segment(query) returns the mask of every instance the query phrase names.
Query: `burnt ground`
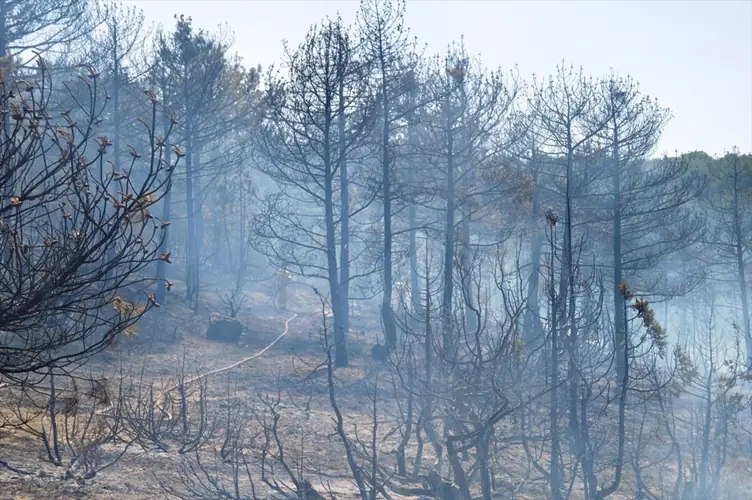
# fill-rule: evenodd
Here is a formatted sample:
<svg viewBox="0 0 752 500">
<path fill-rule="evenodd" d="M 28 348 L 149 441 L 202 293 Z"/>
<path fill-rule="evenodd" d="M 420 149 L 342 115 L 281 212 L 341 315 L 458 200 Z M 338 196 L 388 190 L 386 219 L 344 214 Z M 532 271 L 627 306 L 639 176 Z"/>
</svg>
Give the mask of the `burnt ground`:
<svg viewBox="0 0 752 500">
<path fill-rule="evenodd" d="M 289 325 L 289 331 L 261 356 L 231 370 L 207 377 L 207 397 L 212 407 L 221 409 L 228 394 L 253 406 L 265 398 L 280 396 L 280 437 L 293 464 L 299 456 L 305 465 L 305 476 L 320 492 L 331 491 L 335 498 L 356 498 L 356 491 L 350 480 L 341 442 L 334 435 L 333 415 L 323 376 L 309 377 L 311 370 L 324 359 L 320 338 L 323 319 L 314 295 L 300 286 L 290 298 L 290 309 L 300 313 Z M 278 338 L 291 314 L 269 306 L 269 295 L 263 290 L 247 292 L 248 302 L 238 318 L 247 328 L 238 345 L 206 341 L 205 332 L 212 312 L 224 312 L 217 293 L 203 292 L 201 307 L 197 312 L 190 311 L 181 299 L 182 286 L 178 283 L 164 306 L 149 313 L 139 325 L 137 337 L 123 339 L 120 343 L 91 361 L 86 368 L 91 374 L 102 373 L 115 377 L 123 368 L 131 380 L 141 377 L 159 387 L 169 384 L 184 363 L 188 375 L 203 374 L 232 364 L 256 354 Z M 45 498 L 56 499 L 88 498 L 114 500 L 131 500 L 149 498 L 170 498 L 159 483 L 181 486 L 190 454 L 181 455 L 174 446 L 164 450 L 133 445 L 114 465 L 82 484 L 60 478 L 65 469 L 44 461 L 44 447 L 40 438 L 6 427 L 0 429 L 0 459 L 32 475 L 25 475 L 0 467 L 0 498 L 17 499 Z M 389 399 L 391 383 L 385 373 L 368 359 L 370 348 L 380 337 L 379 321 L 355 314 L 348 343 L 351 366 L 336 372 L 337 397 L 350 436 L 355 435 L 355 430 L 367 440 L 372 423 L 370 411 L 374 372 L 384 373 L 378 386 L 380 435 L 395 427 L 400 409 Z M 499 456 L 510 476 L 502 479 L 512 484 L 527 474 L 524 453 L 519 447 L 508 447 Z M 727 466 L 726 481 L 744 485 L 752 473 L 752 460 L 739 459 Z M 525 500 L 545 498 L 544 490 L 532 486 L 496 497 Z M 388 469 L 394 467 L 396 438 L 391 436 L 380 447 L 380 460 Z M 256 477 L 256 498 L 272 498 L 269 489 Z M 645 479 L 657 481 L 661 473 L 670 476 L 671 470 L 659 471 L 657 467 L 646 472 Z M 430 465 L 435 460 L 428 444 L 424 450 L 424 465 Z M 105 449 L 105 458 L 117 456 L 119 449 Z M 252 497 L 248 481 L 241 485 L 247 497 Z M 616 494 L 610 498 L 625 500 L 632 497 L 626 494 Z M 407 456 L 416 456 L 414 438 Z M 630 490 L 630 481 L 625 479 L 623 491 Z M 258 418 L 247 425 L 259 427 Z M 415 498 L 393 494 L 394 499 Z M 211 456 L 205 462 L 215 466 Z M 372 310 L 369 318 L 377 317 Z"/>
<path fill-rule="evenodd" d="M 289 300 L 289 308 L 300 313 L 289 324 L 289 332 L 262 355 L 231 370 L 207 377 L 207 393 L 210 400 L 219 401 L 227 397 L 228 386 L 232 387 L 233 396 L 250 402 L 266 396 L 281 395 L 281 433 L 293 456 L 300 447 L 300 436 L 305 436 L 303 455 L 315 471 L 308 479 L 321 491 L 323 480 L 338 498 L 348 498 L 355 492 L 346 477 L 347 469 L 341 445 L 332 437 L 333 425 L 324 376 L 307 377 L 324 359 L 321 341 L 322 317 L 314 295 L 299 287 Z M 116 345 L 87 364 L 86 370 L 94 374 L 117 374 L 125 366 L 130 378 L 142 377 L 162 387 L 174 377 L 184 363 L 188 376 L 205 373 L 237 362 L 256 354 L 278 338 L 292 313 L 270 307 L 268 295 L 262 292 L 247 292 L 248 302 L 238 318 L 245 326 L 245 332 L 237 345 L 206 341 L 205 332 L 212 312 L 223 312 L 222 304 L 215 293 L 204 292 L 199 312 L 190 311 L 181 299 L 182 288 L 178 282 L 164 306 L 151 312 L 139 323 L 137 337 L 123 339 Z M 0 458 L 15 468 L 34 473 L 28 477 L 0 467 L 0 498 L 105 498 L 111 500 L 165 497 L 159 481 L 179 483 L 180 462 L 185 458 L 173 450 L 146 450 L 132 445 L 118 462 L 82 485 L 59 479 L 64 469 L 43 461 L 44 447 L 41 439 L 11 428 L 0 429 Z M 369 426 L 368 397 L 363 378 L 375 369 L 365 357 L 378 337 L 373 331 L 367 333 L 361 328 L 370 324 L 357 316 L 353 321 L 353 334 L 347 339 L 351 366 L 336 372 L 337 394 L 341 410 L 350 424 L 358 421 L 363 429 Z M 262 499 L 270 493 L 257 483 L 257 495 Z M 388 396 L 388 388 L 382 385 L 379 395 Z"/>
</svg>

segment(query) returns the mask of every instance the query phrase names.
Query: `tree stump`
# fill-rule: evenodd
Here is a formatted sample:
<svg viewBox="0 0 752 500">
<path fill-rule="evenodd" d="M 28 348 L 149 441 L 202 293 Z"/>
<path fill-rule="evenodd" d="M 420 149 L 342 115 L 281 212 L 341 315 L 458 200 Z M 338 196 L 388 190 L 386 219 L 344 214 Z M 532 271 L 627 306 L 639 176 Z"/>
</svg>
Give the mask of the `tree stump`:
<svg viewBox="0 0 752 500">
<path fill-rule="evenodd" d="M 216 341 L 232 343 L 236 343 L 239 341 L 243 331 L 243 326 L 241 322 L 234 318 L 224 316 L 218 313 L 212 313 L 206 335 L 207 339 L 211 341 Z"/>
</svg>

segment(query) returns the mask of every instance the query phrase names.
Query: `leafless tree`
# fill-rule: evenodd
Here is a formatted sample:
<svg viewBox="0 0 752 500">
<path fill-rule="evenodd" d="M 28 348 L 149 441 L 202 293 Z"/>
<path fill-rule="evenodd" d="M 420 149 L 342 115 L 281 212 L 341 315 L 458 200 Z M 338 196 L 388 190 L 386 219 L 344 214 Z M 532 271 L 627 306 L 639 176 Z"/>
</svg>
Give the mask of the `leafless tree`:
<svg viewBox="0 0 752 500">
<path fill-rule="evenodd" d="M 364 57 L 371 69 L 371 77 L 377 90 L 378 109 L 376 113 L 379 127 L 378 136 L 378 162 L 380 169 L 380 179 L 383 231 L 383 287 L 381 313 L 387 345 L 396 346 L 396 326 L 392 309 L 393 278 L 393 235 L 392 222 L 394 210 L 392 205 L 399 190 L 395 184 L 400 180 L 393 178 L 398 151 L 398 136 L 407 124 L 406 117 L 414 113 L 416 108 L 424 104 L 415 101 L 415 82 L 409 77 L 416 72 L 419 59 L 413 43 L 409 39 L 409 32 L 404 25 L 405 3 L 379 0 L 361 1 L 358 17 L 358 25 Z"/>
<path fill-rule="evenodd" d="M 748 297 L 747 282 L 748 255 L 750 227 L 750 221 L 747 215 L 750 201 L 746 191 L 752 171 L 752 161 L 749 155 L 741 155 L 737 149 L 727 154 L 718 161 L 711 163 L 708 174 L 711 186 L 703 197 L 710 209 L 710 219 L 707 223 L 710 229 L 710 237 L 706 239 L 710 250 L 710 258 L 707 264 L 713 268 L 715 280 L 735 280 L 740 299 L 742 315 L 741 331 L 743 332 L 748 366 L 752 366 L 752 335 Z"/>
<path fill-rule="evenodd" d="M 152 117 L 142 123 L 149 138 L 149 149 L 144 155 L 132 149 L 129 164 L 101 179 L 98 174 L 101 166 L 108 160 L 110 141 L 106 136 L 95 138 L 93 128 L 105 108 L 97 73 L 92 70 L 77 82 L 88 98 L 76 110 L 64 111 L 59 121 L 52 117 L 60 105 L 49 99 L 53 84 L 42 59 L 37 58 L 40 77 L 35 81 L 3 82 L 4 88 L 0 98 L 9 111 L 11 126 L 1 132 L 0 154 L 5 168 L 0 181 L 4 188 L 12 184 L 12 191 L 3 196 L 1 239 L 5 250 L 0 271 L 4 307 L 0 319 L 3 340 L 0 352 L 0 375 L 27 383 L 48 373 L 84 361 L 110 344 L 122 333 L 132 331 L 137 320 L 148 310 L 159 304 L 147 293 L 139 305 L 124 299 L 120 294 L 121 288 L 145 286 L 150 280 L 140 275 L 145 266 L 161 258 L 158 249 L 164 223 L 149 213 L 149 207 L 169 190 L 171 173 L 176 165 L 164 161 L 164 143 L 155 133 L 156 98 L 152 96 Z M 144 169 L 146 174 L 143 182 L 135 183 L 130 174 L 137 169 Z"/>
<path fill-rule="evenodd" d="M 435 58 L 427 84 L 437 98 L 428 106 L 424 118 L 422 151 L 439 175 L 434 175 L 434 184 L 445 206 L 441 212 L 444 218 L 442 226 L 444 253 L 443 279 L 444 283 L 442 302 L 446 321 L 441 329 L 447 357 L 453 352 L 452 331 L 452 312 L 455 295 L 454 291 L 455 259 L 458 245 L 461 252 L 460 261 L 468 264 L 472 259 L 470 236 L 470 225 L 472 218 L 479 219 L 489 211 L 491 194 L 504 191 L 504 179 L 490 165 L 499 160 L 509 138 L 503 128 L 517 92 L 515 82 L 509 82 L 500 71 L 487 72 L 467 55 L 462 45 L 452 47 L 445 58 Z M 467 312 L 468 321 L 474 320 L 475 314 Z M 474 295 L 466 291 L 464 296 L 471 299 Z M 470 273 L 466 272 L 462 275 L 470 279 Z M 469 324 L 467 329 L 474 330 L 473 325 Z M 458 242 L 458 229 L 461 237 Z"/>
<path fill-rule="evenodd" d="M 98 3 L 90 0 L 4 0 L 0 5 L 0 57 L 10 57 L 21 61 L 32 62 L 30 51 L 43 52 L 52 60 L 54 55 L 62 53 L 85 40 L 90 31 L 96 27 L 105 13 L 99 7 Z"/>
<path fill-rule="evenodd" d="M 169 104 L 177 119 L 185 157 L 185 170 L 180 172 L 180 180 L 185 182 L 186 220 L 185 240 L 187 244 L 186 297 L 194 311 L 198 306 L 199 276 L 204 235 L 203 200 L 209 185 L 218 172 L 245 159 L 247 140 L 238 140 L 241 129 L 246 126 L 248 115 L 255 102 L 252 98 L 258 82 L 257 67 L 246 71 L 229 53 L 231 39 L 228 33 L 213 34 L 194 29 L 191 18 L 177 17 L 175 30 L 168 36 L 160 37 L 157 67 L 157 78 L 170 87 L 169 97 L 173 98 Z"/>
<path fill-rule="evenodd" d="M 368 206 L 373 197 L 365 193 L 358 205 L 345 200 L 358 186 L 357 176 L 348 173 L 344 168 L 364 139 L 370 123 L 370 100 L 362 65 L 356 60 L 348 30 L 339 19 L 327 21 L 311 29 L 302 45 L 295 51 L 287 50 L 288 79 L 273 74 L 268 83 L 264 106 L 265 111 L 259 146 L 263 159 L 257 168 L 274 180 L 279 191 L 267 194 L 254 221 L 253 239 L 255 248 L 270 259 L 275 266 L 294 270 L 304 276 L 321 279 L 328 283 L 335 324 L 333 333 L 336 340 L 335 364 L 342 367 L 348 364 L 346 345 L 347 308 L 342 307 L 343 286 L 361 277 L 349 272 L 350 262 L 359 258 L 352 248 L 363 247 L 354 241 L 354 232 L 345 222 Z M 350 247 L 338 257 L 338 249 Z"/>
</svg>

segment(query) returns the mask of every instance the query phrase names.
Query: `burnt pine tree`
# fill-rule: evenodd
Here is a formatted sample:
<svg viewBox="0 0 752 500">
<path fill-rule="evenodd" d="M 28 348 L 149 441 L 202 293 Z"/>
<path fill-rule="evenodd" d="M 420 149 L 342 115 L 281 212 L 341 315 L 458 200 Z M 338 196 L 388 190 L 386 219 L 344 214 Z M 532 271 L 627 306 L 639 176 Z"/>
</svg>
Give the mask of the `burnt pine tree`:
<svg viewBox="0 0 752 500">
<path fill-rule="evenodd" d="M 544 155 L 540 153 L 537 141 L 536 121 L 534 114 L 522 117 L 525 124 L 526 135 L 518 146 L 520 150 L 518 156 L 524 162 L 528 185 L 527 190 L 530 196 L 530 209 L 527 228 L 530 236 L 530 265 L 529 278 L 527 284 L 527 296 L 525 313 L 523 323 L 522 339 L 525 344 L 531 346 L 539 345 L 543 341 L 542 336 L 543 330 L 540 318 L 541 282 L 541 262 L 545 240 L 545 221 L 543 205 L 545 198 L 545 188 L 541 181 L 543 176 L 543 165 Z"/>
<path fill-rule="evenodd" d="M 196 140 L 199 152 L 195 163 L 199 181 L 196 192 L 197 236 L 203 250 L 202 264 L 211 258 L 214 263 L 220 261 L 217 257 L 222 249 L 215 243 L 204 242 L 206 232 L 204 214 L 207 198 L 223 177 L 243 169 L 249 168 L 248 164 L 251 157 L 253 129 L 258 126 L 256 116 L 259 102 L 258 89 L 260 69 L 256 67 L 247 69 L 242 66 L 239 57 L 228 57 L 220 72 L 219 77 L 210 95 L 212 113 L 207 113 L 196 130 Z M 244 196 L 253 196 L 252 186 L 245 185 Z M 211 204 L 208 208 L 213 215 L 217 205 Z M 247 242 L 247 236 L 243 236 L 241 246 Z"/>
<path fill-rule="evenodd" d="M 613 268 L 612 292 L 616 356 L 616 376 L 619 381 L 624 380 L 628 356 L 626 350 L 630 348 L 626 330 L 626 303 L 620 288 L 624 280 L 642 294 L 672 294 L 671 290 L 658 286 L 664 276 L 656 276 L 655 266 L 668 256 L 691 245 L 697 238 L 702 222 L 687 206 L 698 196 L 697 178 L 690 173 L 686 162 L 668 158 L 648 163 L 648 158 L 654 151 L 662 131 L 670 117 L 670 112 L 648 96 L 643 95 L 634 81 L 628 77 L 619 78 L 613 76 L 598 82 L 600 112 L 594 116 L 594 127 L 606 122 L 598 135 L 605 149 L 602 163 L 604 184 L 609 185 L 602 193 L 603 207 L 610 227 L 603 230 L 611 233 L 611 258 L 609 263 Z"/>
<path fill-rule="evenodd" d="M 349 273 L 349 265 L 358 256 L 343 252 L 338 260 L 337 249 L 350 246 L 352 229 L 346 223 L 354 213 L 359 213 L 369 204 L 372 197 L 365 196 L 359 205 L 347 203 L 353 175 L 343 170 L 349 157 L 363 142 L 371 126 L 369 86 L 364 74 L 365 68 L 356 58 L 348 31 L 339 18 L 311 28 L 305 40 L 297 50 L 286 50 L 287 76 L 270 73 L 263 105 L 263 117 L 259 140 L 259 151 L 262 157 L 257 168 L 275 182 L 279 191 L 267 193 L 253 224 L 253 240 L 255 248 L 270 259 L 273 265 L 290 269 L 304 276 L 324 280 L 328 285 L 334 322 L 335 365 L 340 367 L 348 364 L 346 345 L 347 308 L 342 301 L 342 284 L 360 277 Z"/>
<path fill-rule="evenodd" d="M 472 296 L 467 268 L 471 267 L 470 242 L 470 223 L 481 216 L 502 191 L 501 175 L 489 175 L 488 165 L 498 159 L 505 146 L 503 124 L 517 93 L 516 85 L 509 85 L 500 71 L 487 71 L 470 58 L 462 45 L 452 45 L 446 56 L 434 58 L 425 86 L 433 96 L 425 107 L 417 148 L 431 166 L 433 171 L 431 186 L 437 194 L 436 199 L 443 207 L 433 206 L 444 217 L 440 223 L 444 249 L 442 308 L 443 320 L 442 329 L 444 353 L 450 360 L 455 354 L 457 346 L 453 338 L 453 309 L 455 303 L 463 302 L 472 310 L 472 305 L 467 303 Z M 456 262 L 463 262 L 465 269 L 461 272 L 462 292 L 458 300 L 455 294 Z"/>
<path fill-rule="evenodd" d="M 562 193 L 558 205 L 561 209 L 561 216 L 548 215 L 549 225 L 554 226 L 559 218 L 563 223 L 561 241 L 552 241 L 552 253 L 557 250 L 558 291 L 548 290 L 551 298 L 550 322 L 552 347 L 548 367 L 552 380 L 550 410 L 551 462 L 549 475 L 552 499 L 561 499 L 564 491 L 564 479 L 560 456 L 564 443 L 559 426 L 561 417 L 568 412 L 570 442 L 577 446 L 573 451 L 578 460 L 582 460 L 585 453 L 582 444 L 578 403 L 581 390 L 579 364 L 582 354 L 579 328 L 582 320 L 577 308 L 579 296 L 582 292 L 577 275 L 578 258 L 573 243 L 576 239 L 574 218 L 577 186 L 576 175 L 581 166 L 580 158 L 587 155 L 589 145 L 606 124 L 594 123 L 591 119 L 597 105 L 595 87 L 583 73 L 562 65 L 548 81 L 536 82 L 531 94 L 530 104 L 535 116 L 536 146 L 551 159 L 548 166 L 554 183 L 558 184 Z M 559 366 L 566 351 L 568 385 L 560 388 Z M 554 287 L 553 275 L 548 286 Z"/>
<path fill-rule="evenodd" d="M 744 337 L 747 367 L 752 367 L 752 331 L 749 306 L 747 272 L 750 265 L 750 250 L 752 229 L 748 215 L 751 202 L 750 189 L 752 182 L 752 156 L 742 154 L 735 148 L 718 160 L 708 162 L 710 187 L 703 198 L 710 210 L 709 230 L 710 263 L 713 267 L 715 278 L 735 282 L 741 304 L 742 320 L 741 330 Z"/>
<path fill-rule="evenodd" d="M 623 241 L 622 232 L 624 228 L 623 212 L 626 204 L 622 198 L 624 181 L 627 167 L 643 162 L 652 151 L 668 118 L 668 111 L 659 107 L 647 97 L 641 95 L 635 83 L 630 79 L 617 79 L 613 77 L 600 83 L 600 103 L 607 118 L 606 125 L 600 133 L 611 154 L 607 167 L 610 171 L 612 204 L 612 246 L 613 272 L 612 293 L 614 304 L 613 312 L 615 336 L 617 379 L 620 383 L 624 380 L 626 367 L 626 357 L 622 353 L 627 349 L 625 297 L 619 290 L 624 279 L 622 247 Z M 639 237 L 644 237 L 641 230 Z"/>
<path fill-rule="evenodd" d="M 414 90 L 404 76 L 415 72 L 419 58 L 415 55 L 414 44 L 409 38 L 409 32 L 404 25 L 405 1 L 362 0 L 358 14 L 358 26 L 362 49 L 371 69 L 371 78 L 377 91 L 378 163 L 380 169 L 381 199 L 383 211 L 383 285 L 381 314 L 387 345 L 391 347 L 397 346 L 396 327 L 392 305 L 393 281 L 393 204 L 395 196 L 394 166 L 397 153 L 395 134 L 406 125 L 406 118 L 419 104 L 408 97 Z"/>
<path fill-rule="evenodd" d="M 174 32 L 164 40 L 160 50 L 160 64 L 164 65 L 174 79 L 175 88 L 173 110 L 177 115 L 182 146 L 185 156 L 185 168 L 180 177 L 185 181 L 187 263 L 186 270 L 186 298 L 193 309 L 198 307 L 198 299 L 202 224 L 200 199 L 201 187 L 200 155 L 204 146 L 202 134 L 207 123 L 215 119 L 217 96 L 221 94 L 222 77 L 227 68 L 227 44 L 203 31 L 194 29 L 190 18 L 178 16 Z"/>
</svg>

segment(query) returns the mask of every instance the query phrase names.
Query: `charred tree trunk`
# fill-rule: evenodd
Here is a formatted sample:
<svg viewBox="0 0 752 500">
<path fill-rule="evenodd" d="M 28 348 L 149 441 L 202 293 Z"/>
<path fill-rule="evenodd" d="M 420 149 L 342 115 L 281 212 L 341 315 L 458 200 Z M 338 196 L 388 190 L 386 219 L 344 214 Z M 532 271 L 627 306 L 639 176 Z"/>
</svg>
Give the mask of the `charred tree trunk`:
<svg viewBox="0 0 752 500">
<path fill-rule="evenodd" d="M 614 316 L 616 371 L 617 382 L 620 386 L 624 379 L 627 368 L 624 354 L 628 348 L 626 332 L 625 299 L 620 289 L 623 280 L 622 265 L 622 240 L 621 233 L 622 227 L 621 184 L 619 149 L 619 139 L 615 117 L 614 122 L 612 162 L 613 216 L 613 261 L 614 273 L 613 286 Z"/>
<path fill-rule="evenodd" d="M 11 70 L 11 62 L 7 53 L 8 37 L 8 6 L 6 1 L 0 1 L 0 55 L 3 59 L 0 69 L 4 74 L 0 82 L 0 87 L 3 93 L 7 93 L 10 88 L 6 87 L 5 80 L 11 78 L 10 72 Z M 4 194 L 8 199 L 13 195 L 15 184 L 15 173 L 10 172 L 7 174 L 10 178 L 5 179 L 6 185 Z M 9 129 L 9 113 L 5 112 L 0 118 L 2 125 L 2 134 L 3 142 L 7 142 L 10 134 Z M 9 248 L 4 248 L 3 253 L 5 258 L 10 258 L 11 253 Z"/>
<path fill-rule="evenodd" d="M 187 254 L 186 277 L 186 299 L 192 309 L 197 292 L 196 276 L 198 265 L 197 255 L 195 195 L 194 156 L 195 140 L 193 126 L 194 118 L 191 114 L 189 84 L 190 79 L 187 70 L 184 70 L 183 79 L 183 103 L 185 127 L 183 140 L 186 151 L 185 162 L 186 184 L 186 213 L 187 219 L 186 234 Z"/>
<path fill-rule="evenodd" d="M 194 143 L 194 147 L 196 151 L 194 158 L 193 194 L 194 198 L 193 202 L 194 216 L 194 233 L 192 238 L 193 244 L 193 288 L 194 286 L 192 310 L 198 310 L 200 286 L 201 256 L 201 252 L 204 240 L 204 220 L 202 212 L 202 207 L 203 203 L 201 195 L 202 190 L 201 177 L 202 168 L 201 165 L 201 148 L 197 138 Z"/>
<path fill-rule="evenodd" d="M 390 130 L 389 116 L 390 112 L 388 90 L 386 81 L 387 75 L 382 70 L 382 110 L 383 114 L 382 143 L 382 186 L 384 229 L 384 244 L 383 257 L 384 261 L 383 280 L 383 296 L 381 310 L 384 331 L 387 345 L 391 348 L 395 347 L 397 342 L 396 328 L 392 306 L 393 281 L 392 242 L 392 216 L 391 199 L 392 195 L 391 176 L 391 157 L 389 148 Z M 384 63 L 382 60 L 382 69 Z"/>
<path fill-rule="evenodd" d="M 423 317 L 421 302 L 421 296 L 419 279 L 418 274 L 418 265 L 417 224 L 417 200 L 410 200 L 408 211 L 409 237 L 410 284 L 412 321 L 412 325 L 417 325 L 419 318 Z M 414 145 L 416 140 L 415 129 L 415 117 L 413 112 L 409 117 L 407 132 L 409 145 Z M 417 188 L 417 180 L 413 168 L 408 168 L 408 180 L 412 190 Z M 415 107 L 415 97 L 413 92 L 410 93 L 410 105 L 411 109 Z"/>
<path fill-rule="evenodd" d="M 566 327 L 567 331 L 566 342 L 568 358 L 567 363 L 567 371 L 568 385 L 567 402 L 569 410 L 569 439 L 575 454 L 581 461 L 584 457 L 581 423 L 579 419 L 579 405 L 578 340 L 576 307 L 573 238 L 572 230 L 573 226 L 573 208 L 574 188 L 573 184 L 574 166 L 574 151 L 572 134 L 570 129 L 567 134 L 566 196 L 565 201 L 566 221 L 565 219 L 563 286 L 566 291 L 562 296 L 566 298 Z"/>
<path fill-rule="evenodd" d="M 334 174 L 332 166 L 331 142 L 332 120 L 327 118 L 324 127 L 324 191 L 325 225 L 326 237 L 328 278 L 331 297 L 331 304 L 334 322 L 335 357 L 334 362 L 335 367 L 348 367 L 348 360 L 346 346 L 346 333 L 344 328 L 339 276 L 338 272 L 336 232 L 334 209 Z M 331 117 L 331 99 L 327 104 L 327 111 L 326 116 Z"/>
<path fill-rule="evenodd" d="M 465 326 L 467 334 L 474 335 L 478 326 L 478 322 L 475 310 L 476 308 L 473 286 L 472 265 L 472 251 L 470 243 L 470 224 L 472 216 L 471 210 L 465 205 L 462 211 L 461 235 L 460 260 L 462 267 L 462 275 L 463 297 L 465 304 Z"/>
<path fill-rule="evenodd" d="M 480 435 L 479 440 L 476 446 L 476 450 L 481 486 L 482 496 L 482 500 L 492 500 L 492 485 L 490 469 L 490 458 L 489 454 L 490 434 L 486 428 Z"/>
<path fill-rule="evenodd" d="M 556 296 L 554 265 L 556 261 L 554 232 L 553 223 L 551 223 L 551 257 L 549 269 L 549 288 L 548 292 L 550 305 L 551 329 L 550 336 L 551 340 L 549 370 L 550 368 L 549 378 L 551 387 L 549 408 L 549 423 L 551 439 L 550 485 L 552 500 L 561 500 L 564 486 L 563 473 L 560 466 L 560 459 L 561 449 L 559 427 L 559 354 L 560 347 L 559 340 L 559 332 L 560 297 Z"/>
<path fill-rule="evenodd" d="M 185 138 L 187 151 L 185 159 L 186 179 L 186 194 L 187 230 L 186 234 L 187 254 L 186 281 L 186 298 L 191 308 L 193 308 L 194 301 L 197 294 L 196 272 L 198 267 L 196 247 L 196 224 L 194 199 L 194 183 L 192 139 L 188 131 Z"/>
<path fill-rule="evenodd" d="M 478 319 L 475 312 L 476 308 L 473 286 L 472 264 L 473 258 L 470 238 L 473 213 L 471 203 L 474 186 L 474 174 L 475 170 L 471 135 L 472 137 L 473 132 L 472 127 L 468 124 L 469 118 L 467 114 L 468 104 L 464 85 L 460 90 L 460 98 L 463 112 L 462 121 L 465 126 L 463 141 L 467 146 L 467 154 L 468 170 L 463 177 L 462 186 L 464 193 L 461 200 L 461 213 L 462 221 L 460 229 L 461 236 L 460 261 L 462 268 L 462 282 L 466 333 L 474 335 L 478 327 Z"/>
<path fill-rule="evenodd" d="M 113 75 L 114 79 L 113 84 L 112 100 L 113 112 L 113 168 L 114 172 L 120 172 L 121 134 L 120 85 L 121 85 L 120 74 L 121 70 L 120 66 L 118 46 L 119 42 L 117 27 L 117 23 L 114 23 L 112 27 L 113 61 Z M 115 260 L 116 249 L 113 246 L 108 253 L 108 260 L 111 262 Z M 104 172 L 100 171 L 100 181 L 105 189 L 109 190 L 105 180 L 105 176 Z M 109 272 L 107 278 L 109 279 L 113 272 Z"/>
<path fill-rule="evenodd" d="M 414 365 L 412 347 L 410 347 L 407 354 L 407 396 L 405 420 L 405 429 L 401 440 L 397 448 L 397 473 L 403 477 L 407 477 L 406 456 L 406 448 L 409 442 L 411 436 L 412 430 L 414 407 Z"/>
<path fill-rule="evenodd" d="M 454 246 L 455 242 L 455 188 L 453 139 L 451 131 L 447 135 L 447 146 L 446 166 L 447 170 L 446 187 L 446 198 L 445 231 L 443 273 L 442 320 L 443 352 L 445 359 L 450 359 L 453 351 L 452 319 L 453 311 Z M 451 122 L 448 118 L 446 127 L 451 127 Z"/>
<path fill-rule="evenodd" d="M 734 241 L 735 245 L 734 252 L 736 260 L 737 273 L 743 316 L 743 331 L 745 338 L 745 349 L 747 366 L 752 368 L 752 334 L 750 322 L 750 317 L 746 277 L 743 240 L 744 236 L 741 225 L 741 213 L 739 187 L 738 168 L 735 163 L 734 181 L 733 220 Z"/>
<path fill-rule="evenodd" d="M 339 301 L 340 305 L 339 309 L 342 316 L 342 326 L 345 336 L 349 330 L 349 284 L 350 280 L 349 223 L 349 212 L 350 208 L 348 166 L 346 155 L 345 135 L 346 131 L 344 80 L 341 80 L 339 85 L 338 126 L 338 158 L 339 164 L 341 207 L 340 212 L 340 257 L 339 261 L 340 271 L 339 285 L 340 293 Z"/>
<path fill-rule="evenodd" d="M 523 340 L 526 344 L 530 344 L 541 339 L 542 333 L 540 321 L 539 300 L 540 274 L 540 264 L 544 240 L 543 236 L 538 229 L 539 225 L 540 209 L 540 191 L 538 188 L 538 178 L 537 171 L 533 171 L 533 185 L 531 219 L 531 269 L 528 285 L 526 307 L 523 329 L 524 329 Z M 532 163 L 535 170 L 535 160 L 533 159 Z"/>
<path fill-rule="evenodd" d="M 453 442 L 450 438 L 446 443 L 448 460 L 450 464 L 454 477 L 454 481 L 459 491 L 459 496 L 458 500 L 471 500 L 472 497 L 470 492 L 468 479 L 460 461 L 459 453 L 454 448 Z"/>
<path fill-rule="evenodd" d="M 246 273 L 249 265 L 249 249 L 247 229 L 248 223 L 248 206 L 246 198 L 242 196 L 240 210 L 239 245 L 239 253 L 238 257 L 239 263 L 238 269 L 239 269 L 238 283 L 243 283 L 246 277 Z"/>
<path fill-rule="evenodd" d="M 425 387 L 423 391 L 423 405 L 419 419 L 418 434 L 422 426 L 422 428 L 433 446 L 440 465 L 443 451 L 438 434 L 434 426 L 433 414 L 434 402 L 433 397 L 434 387 L 434 343 L 431 311 L 430 268 L 428 251 L 425 252 L 425 290 L 426 302 L 424 310 L 425 332 L 424 349 Z M 416 457 L 415 474 L 418 474 L 420 466 L 420 460 Z M 422 440 L 418 436 L 419 446 L 422 446 Z"/>
</svg>

